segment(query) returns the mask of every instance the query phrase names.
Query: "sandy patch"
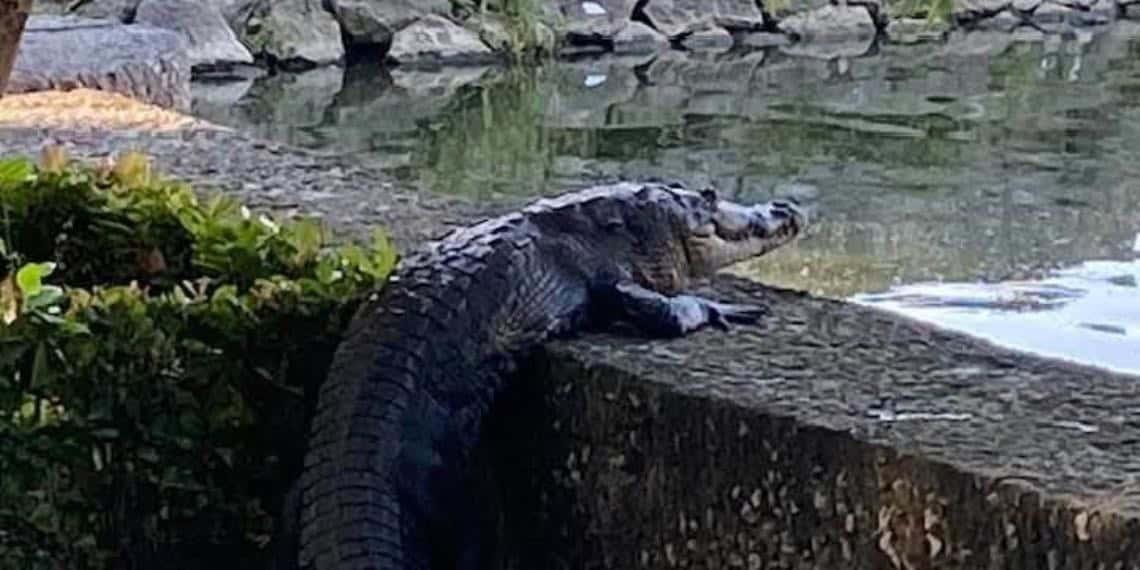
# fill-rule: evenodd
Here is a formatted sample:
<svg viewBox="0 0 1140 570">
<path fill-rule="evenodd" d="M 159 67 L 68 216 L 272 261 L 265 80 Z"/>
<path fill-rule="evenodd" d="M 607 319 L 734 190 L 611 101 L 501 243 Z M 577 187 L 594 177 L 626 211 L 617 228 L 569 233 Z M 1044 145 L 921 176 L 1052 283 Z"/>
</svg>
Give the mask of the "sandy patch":
<svg viewBox="0 0 1140 570">
<path fill-rule="evenodd" d="M 119 94 L 89 89 L 76 89 L 68 91 L 47 91 L 6 95 L 0 99 L 0 128 L 44 128 L 77 129 L 93 128 L 106 129 L 133 129 L 155 131 L 165 131 L 189 128 L 222 128 L 218 126 L 182 113 L 143 103 Z"/>
</svg>

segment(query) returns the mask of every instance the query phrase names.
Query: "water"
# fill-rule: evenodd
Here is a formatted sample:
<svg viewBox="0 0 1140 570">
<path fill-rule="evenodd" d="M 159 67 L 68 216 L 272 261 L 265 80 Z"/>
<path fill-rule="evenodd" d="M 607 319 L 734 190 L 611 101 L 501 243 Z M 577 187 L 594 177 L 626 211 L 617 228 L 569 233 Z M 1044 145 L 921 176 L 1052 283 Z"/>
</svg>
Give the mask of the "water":
<svg viewBox="0 0 1140 570">
<path fill-rule="evenodd" d="M 1013 346 L 1127 371 L 1140 370 L 1140 290 L 1135 286 L 1140 254 L 1133 251 L 1140 224 L 1140 23 L 1126 22 L 1106 30 L 1066 37 L 982 32 L 954 36 L 946 44 L 923 46 L 842 46 L 832 54 L 767 51 L 713 55 L 670 53 L 654 57 L 593 59 L 524 70 L 481 68 L 432 73 L 360 67 L 262 79 L 250 85 L 198 86 L 195 111 L 206 118 L 298 145 L 351 155 L 428 191 L 462 194 L 479 200 L 518 203 L 534 196 L 621 177 L 657 176 L 717 185 L 726 196 L 747 201 L 791 194 L 816 199 L 824 216 L 800 243 L 732 270 L 763 281 L 884 307 Z"/>
</svg>

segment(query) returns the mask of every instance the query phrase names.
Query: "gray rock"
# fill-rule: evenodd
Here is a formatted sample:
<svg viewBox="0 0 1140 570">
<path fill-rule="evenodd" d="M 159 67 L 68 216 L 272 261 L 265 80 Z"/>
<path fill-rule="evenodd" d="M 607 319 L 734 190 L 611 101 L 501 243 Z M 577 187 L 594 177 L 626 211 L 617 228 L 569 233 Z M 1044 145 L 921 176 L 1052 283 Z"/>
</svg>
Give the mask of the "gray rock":
<svg viewBox="0 0 1140 570">
<path fill-rule="evenodd" d="M 77 5 L 75 1 L 67 2 L 69 13 L 78 16 L 100 19 L 112 19 L 131 24 L 135 19 L 141 0 L 91 0 Z"/>
<path fill-rule="evenodd" d="M 11 93 L 56 89 L 90 88 L 123 94 L 145 102 L 179 110 L 188 110 L 190 106 L 190 63 L 186 55 L 187 43 L 177 33 L 144 25 L 125 25 L 113 21 L 43 15 L 29 17 L 7 90 Z"/>
<path fill-rule="evenodd" d="M 969 25 L 972 30 L 989 31 L 996 31 L 1004 33 L 1008 33 L 1023 25 L 1026 20 L 1025 16 L 1015 13 L 1012 7 L 996 14 L 972 20 Z"/>
<path fill-rule="evenodd" d="M 899 18 L 891 21 L 886 28 L 887 36 L 892 42 L 902 44 L 915 44 L 929 42 L 940 41 L 945 38 L 949 30 L 949 25 L 941 22 L 930 22 L 925 19 L 915 18 Z"/>
<path fill-rule="evenodd" d="M 136 22 L 175 31 L 187 40 L 189 47 L 187 54 L 193 67 L 204 66 L 210 67 L 253 63 L 253 56 L 238 39 L 219 10 L 212 5 L 192 0 L 144 0 L 139 4 L 136 14 Z"/>
<path fill-rule="evenodd" d="M 1102 25 L 1115 19 L 1117 8 L 1113 0 L 1072 0 L 1064 2 L 1059 2 L 1055 0 L 1045 0 L 1027 19 L 1037 24 L 1059 24 L 1065 26 L 1080 27 Z"/>
<path fill-rule="evenodd" d="M 274 65 L 290 69 L 302 69 L 337 62 L 344 58 L 344 49 L 339 26 L 332 14 L 323 9 L 321 0 L 245 0 L 232 3 L 223 13 L 230 13 L 229 19 L 242 41 L 255 57 L 263 59 Z"/>
<path fill-rule="evenodd" d="M 637 0 L 544 0 L 544 9 L 551 19 L 556 20 L 555 29 L 556 33 L 574 43 L 578 43 L 612 39 L 631 21 Z"/>
<path fill-rule="evenodd" d="M 1043 0 L 1012 0 L 1011 7 L 1014 12 L 1020 15 L 1028 15 L 1033 13 L 1042 4 Z"/>
<path fill-rule="evenodd" d="M 67 13 L 70 2 L 69 0 L 40 0 L 34 3 L 33 1 L 31 15 L 48 15 L 59 16 Z"/>
<path fill-rule="evenodd" d="M 464 21 L 462 25 L 475 33 L 483 43 L 495 52 L 506 52 L 511 50 L 514 43 L 511 38 L 511 34 L 508 27 L 511 23 L 502 15 L 491 13 L 473 15 Z"/>
<path fill-rule="evenodd" d="M 791 16 L 780 22 L 779 27 L 785 33 L 793 35 L 803 41 L 836 41 L 850 39 L 858 39 L 875 36 L 878 28 L 866 8 L 855 6 L 826 6 L 808 12 Z"/>
<path fill-rule="evenodd" d="M 687 34 L 717 26 L 729 29 L 748 30 L 760 29 L 764 24 L 764 17 L 756 3 L 751 0 L 649 0 L 641 9 L 643 14 L 655 28 L 671 38 L 677 38 Z"/>
<path fill-rule="evenodd" d="M 669 47 L 669 41 L 667 37 L 642 22 L 630 22 L 613 37 L 613 52 L 619 54 L 652 53 Z"/>
<path fill-rule="evenodd" d="M 761 49 L 786 45 L 791 41 L 786 34 L 767 32 L 753 32 L 737 36 L 736 41 L 739 45 L 751 48 Z"/>
<path fill-rule="evenodd" d="M 396 33 L 387 57 L 401 64 L 459 64 L 484 63 L 495 59 L 495 54 L 480 39 L 477 34 L 460 26 L 441 16 L 432 15 L 423 18 Z"/>
<path fill-rule="evenodd" d="M 422 17 L 431 14 L 444 15 L 449 13 L 450 7 L 448 0 L 330 0 L 329 4 L 344 33 L 345 40 L 349 46 L 382 44 L 386 45 L 390 43 L 394 34 Z"/>
<path fill-rule="evenodd" d="M 951 10 L 951 16 L 953 20 L 963 23 L 972 22 L 989 18 L 1009 9 L 1011 5 L 1011 0 L 953 0 L 953 4 Z"/>
<path fill-rule="evenodd" d="M 864 36 L 858 37 L 853 36 L 817 38 L 811 41 L 802 41 L 779 47 L 780 52 L 791 56 L 824 60 L 848 59 L 862 56 L 871 51 L 875 41 L 875 36 Z M 844 68 L 839 68 L 840 75 L 845 74 Z M 842 65 L 848 65 L 845 61 Z"/>
<path fill-rule="evenodd" d="M 726 30 L 721 28 L 709 28 L 711 29 L 698 30 L 683 39 L 682 45 L 689 50 L 698 51 L 725 51 L 729 49 L 733 46 L 734 42 L 733 36 Z"/>
</svg>

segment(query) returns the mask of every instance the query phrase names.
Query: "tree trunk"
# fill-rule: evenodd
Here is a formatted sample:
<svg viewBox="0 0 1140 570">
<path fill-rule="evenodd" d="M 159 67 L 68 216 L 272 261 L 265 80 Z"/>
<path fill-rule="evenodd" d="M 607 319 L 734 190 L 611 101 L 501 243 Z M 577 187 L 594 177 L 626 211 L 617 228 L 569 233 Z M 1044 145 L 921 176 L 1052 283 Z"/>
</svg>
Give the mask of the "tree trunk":
<svg viewBox="0 0 1140 570">
<path fill-rule="evenodd" d="M 16 57 L 17 48 L 24 29 L 27 18 L 31 10 L 32 0 L 0 0 L 0 97 L 2 97 Z"/>
</svg>

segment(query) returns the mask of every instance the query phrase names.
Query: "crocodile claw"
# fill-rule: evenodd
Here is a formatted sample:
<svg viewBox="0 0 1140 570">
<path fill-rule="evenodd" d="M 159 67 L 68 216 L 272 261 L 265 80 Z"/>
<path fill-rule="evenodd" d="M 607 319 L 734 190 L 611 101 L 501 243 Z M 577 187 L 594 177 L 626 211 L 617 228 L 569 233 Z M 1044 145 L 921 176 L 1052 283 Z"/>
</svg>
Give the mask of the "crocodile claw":
<svg viewBox="0 0 1140 570">
<path fill-rule="evenodd" d="M 755 324 L 770 312 L 764 306 L 720 303 L 710 301 L 707 305 L 709 317 L 709 324 L 725 331 L 731 330 L 731 323 L 744 324 Z"/>
</svg>

